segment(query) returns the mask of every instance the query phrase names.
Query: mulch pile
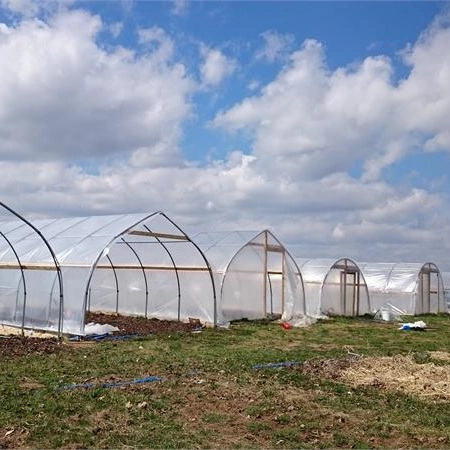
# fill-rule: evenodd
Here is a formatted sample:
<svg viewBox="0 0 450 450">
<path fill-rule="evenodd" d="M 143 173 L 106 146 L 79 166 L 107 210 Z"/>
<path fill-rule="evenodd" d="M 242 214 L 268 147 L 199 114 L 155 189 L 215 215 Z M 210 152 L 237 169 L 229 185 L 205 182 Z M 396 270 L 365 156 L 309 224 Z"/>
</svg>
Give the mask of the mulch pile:
<svg viewBox="0 0 450 450">
<path fill-rule="evenodd" d="M 143 336 L 153 334 L 180 332 L 190 332 L 202 326 L 198 320 L 192 320 L 187 323 L 182 322 L 153 319 L 148 319 L 144 317 L 122 316 L 122 315 L 98 313 L 94 312 L 87 312 L 85 322 L 87 323 L 108 324 L 117 327 L 121 331 L 112 334 L 125 335 L 139 335 Z"/>
<path fill-rule="evenodd" d="M 41 354 L 46 354 L 55 353 L 61 350 L 63 346 L 56 338 L 43 338 L 20 336 L 14 336 L 10 336 L 0 337 L 0 357 L 7 356 L 22 356 L 30 353 Z"/>
<path fill-rule="evenodd" d="M 143 317 L 131 317 L 116 315 L 90 312 L 86 314 L 86 323 L 93 322 L 99 324 L 108 324 L 117 327 L 120 331 L 111 334 L 111 338 L 128 335 L 133 336 L 145 336 L 159 334 L 181 332 L 190 332 L 201 329 L 202 325 L 198 320 L 192 320 L 187 323 L 154 319 L 147 319 Z M 0 358 L 5 356 L 18 357 L 30 354 L 49 354 L 72 348 L 64 342 L 59 342 L 57 338 L 44 338 L 25 336 L 8 335 L 10 336 L 0 336 Z"/>
</svg>

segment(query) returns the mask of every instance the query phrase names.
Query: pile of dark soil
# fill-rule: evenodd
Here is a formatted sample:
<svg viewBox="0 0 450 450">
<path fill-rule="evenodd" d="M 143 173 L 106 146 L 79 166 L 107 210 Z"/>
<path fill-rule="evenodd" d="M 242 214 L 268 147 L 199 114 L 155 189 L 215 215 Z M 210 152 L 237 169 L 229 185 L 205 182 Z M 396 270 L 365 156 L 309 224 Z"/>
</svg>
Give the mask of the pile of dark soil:
<svg viewBox="0 0 450 450">
<path fill-rule="evenodd" d="M 48 339 L 33 337 L 14 336 L 10 336 L 0 337 L 0 356 L 23 356 L 31 353 L 38 354 L 47 354 L 59 352 L 63 346 L 56 338 L 48 338 Z"/>
<path fill-rule="evenodd" d="M 116 335 L 139 335 L 143 336 L 153 334 L 181 332 L 190 332 L 202 326 L 198 320 L 192 320 L 187 323 L 175 321 L 170 321 L 154 319 L 148 319 L 144 317 L 126 316 L 114 314 L 108 314 L 96 312 L 87 312 L 85 322 L 87 323 L 108 324 L 117 327 L 121 331 L 113 333 Z"/>
</svg>

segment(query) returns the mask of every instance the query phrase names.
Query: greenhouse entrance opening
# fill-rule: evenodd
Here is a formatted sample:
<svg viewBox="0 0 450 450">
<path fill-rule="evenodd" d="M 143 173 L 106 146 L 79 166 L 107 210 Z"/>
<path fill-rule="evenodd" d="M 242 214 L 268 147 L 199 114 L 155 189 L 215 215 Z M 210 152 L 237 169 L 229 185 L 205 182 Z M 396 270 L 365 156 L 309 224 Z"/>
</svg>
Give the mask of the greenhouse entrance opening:
<svg viewBox="0 0 450 450">
<path fill-rule="evenodd" d="M 219 303 L 218 314 L 223 324 L 227 326 L 231 321 L 244 320 L 278 319 L 289 320 L 294 317 L 301 317 L 305 315 L 306 308 L 303 281 L 297 264 L 288 251 L 268 229 L 256 234 L 252 231 L 212 232 L 201 232 L 191 238 L 203 251 L 212 268 L 219 295 Z"/>
<path fill-rule="evenodd" d="M 418 313 L 429 312 L 438 312 L 434 306 L 439 304 L 439 299 L 442 294 L 442 283 L 440 283 L 440 273 L 437 267 L 431 264 L 426 264 L 422 269 L 419 278 L 419 289 L 420 297 L 417 302 L 418 308 Z"/>
<path fill-rule="evenodd" d="M 360 280 L 360 275 L 357 271 L 350 269 L 343 268 L 340 273 L 340 281 L 341 303 L 341 308 L 345 316 L 358 316 L 359 314 L 360 288 L 359 290 Z"/>
<path fill-rule="evenodd" d="M 345 316 L 354 317 L 366 314 L 370 312 L 370 303 L 367 285 L 365 279 L 356 263 L 348 258 L 343 258 L 333 263 L 324 280 L 322 288 L 321 299 L 321 304 L 322 312 L 326 314 L 344 315 Z"/>
<path fill-rule="evenodd" d="M 276 319 L 280 318 L 284 309 L 285 276 L 284 272 L 285 268 L 285 256 L 283 247 L 275 245 L 266 245 L 265 261 L 267 281 L 266 297 L 265 301 L 266 307 L 266 316 L 272 319 Z"/>
</svg>

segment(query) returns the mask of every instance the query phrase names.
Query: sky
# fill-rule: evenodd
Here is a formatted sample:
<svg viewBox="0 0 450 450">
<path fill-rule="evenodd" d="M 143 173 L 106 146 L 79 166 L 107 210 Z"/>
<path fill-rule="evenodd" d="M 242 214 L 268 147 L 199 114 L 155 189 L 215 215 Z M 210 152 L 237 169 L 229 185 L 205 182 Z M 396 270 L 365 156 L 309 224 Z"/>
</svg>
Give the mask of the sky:
<svg viewBox="0 0 450 450">
<path fill-rule="evenodd" d="M 348 258 L 372 262 L 434 262 L 444 271 L 450 271 L 450 2 L 416 1 L 287 1 L 142 1 L 0 0 L 0 200 L 28 219 L 163 211 L 189 233 L 212 230 L 271 230 L 294 256 L 310 258 Z"/>
</svg>

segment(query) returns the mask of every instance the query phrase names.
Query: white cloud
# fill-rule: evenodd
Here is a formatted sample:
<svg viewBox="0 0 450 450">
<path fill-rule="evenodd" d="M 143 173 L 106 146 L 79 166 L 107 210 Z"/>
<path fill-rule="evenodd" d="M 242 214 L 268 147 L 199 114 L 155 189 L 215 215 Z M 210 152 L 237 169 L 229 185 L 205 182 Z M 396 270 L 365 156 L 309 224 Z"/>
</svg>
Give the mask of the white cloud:
<svg viewBox="0 0 450 450">
<path fill-rule="evenodd" d="M 62 10 L 70 6 L 75 0 L 0 0 L 0 6 L 9 11 L 27 18 L 35 17 L 41 14 L 51 14 L 58 10 Z"/>
<path fill-rule="evenodd" d="M 173 3 L 170 13 L 176 16 L 181 16 L 185 14 L 186 14 L 188 7 L 189 4 L 187 0 L 174 0 Z"/>
<path fill-rule="evenodd" d="M 108 28 L 111 34 L 114 38 L 117 38 L 121 33 L 123 29 L 123 23 L 121 22 L 116 22 L 109 24 Z"/>
<path fill-rule="evenodd" d="M 257 51 L 255 55 L 255 59 L 263 59 L 271 63 L 275 62 L 278 59 L 285 59 L 291 49 L 295 39 L 292 34 L 281 34 L 275 31 L 269 30 L 264 32 L 260 35 L 265 41 L 264 47 Z"/>
<path fill-rule="evenodd" d="M 139 43 L 149 49 L 153 51 L 152 57 L 158 56 L 164 64 L 172 58 L 174 49 L 174 45 L 172 41 L 163 29 L 157 26 L 150 27 L 152 28 L 142 29 L 138 30 Z"/>
<path fill-rule="evenodd" d="M 399 189 L 382 181 L 383 169 L 422 143 L 433 149 L 447 145 L 448 124 L 437 112 L 438 98 L 445 100 L 439 112 L 446 113 L 447 85 L 440 82 L 439 73 L 447 77 L 448 56 L 444 49 L 448 39 L 445 27 L 424 35 L 408 52 L 412 74 L 399 85 L 394 82 L 392 62 L 384 56 L 366 58 L 357 64 L 332 71 L 327 67 L 323 45 L 311 39 L 295 52 L 274 80 L 226 111 L 218 113 L 213 124 L 228 131 L 246 130 L 253 139 L 253 151 L 234 151 L 225 158 L 200 167 L 184 160 L 180 150 L 183 123 L 192 115 L 191 96 L 199 86 L 186 74 L 190 71 L 176 60 L 175 43 L 161 27 L 139 29 L 140 51 L 117 47 L 107 52 L 96 43 L 97 35 L 106 26 L 99 17 L 82 11 L 61 12 L 48 21 L 25 20 L 16 26 L 0 26 L 0 189 L 3 201 L 28 216 L 93 214 L 163 210 L 188 229 L 259 229 L 269 226 L 299 256 L 353 257 L 360 260 L 429 259 L 445 261 L 449 251 L 450 222 L 443 196 L 418 189 Z M 202 83 L 213 88 L 237 69 L 237 62 L 226 57 L 220 50 L 203 47 Z M 347 173 L 356 160 L 362 163 L 364 173 L 360 178 Z M 425 67 L 434 65 L 439 74 Z"/>
<path fill-rule="evenodd" d="M 375 180 L 381 177 L 384 168 L 402 159 L 409 150 L 422 146 L 427 150 L 450 149 L 450 91 L 447 86 L 450 75 L 450 53 L 445 50 L 450 44 L 450 28 L 434 28 L 426 34 L 408 51 L 407 60 L 412 66 L 410 76 L 397 86 L 393 80 L 393 68 L 390 60 L 384 56 L 368 57 L 360 63 L 330 71 L 326 65 L 323 45 L 313 40 L 305 41 L 301 49 L 292 54 L 289 62 L 273 81 L 260 90 L 260 94 L 247 98 L 215 117 L 214 125 L 229 131 L 245 130 L 254 136 L 254 152 L 265 167 L 289 177 L 320 178 L 339 171 L 345 171 L 357 161 L 363 161 L 364 179 Z"/>
<path fill-rule="evenodd" d="M 237 68 L 237 64 L 235 60 L 229 58 L 217 49 L 212 49 L 202 45 L 201 51 L 204 61 L 200 67 L 201 80 L 203 85 L 210 87 L 219 85 L 224 79 L 234 73 Z"/>
<path fill-rule="evenodd" d="M 153 48 L 145 48 L 139 57 L 133 51 L 118 47 L 108 53 L 96 44 L 96 38 L 103 25 L 100 18 L 81 11 L 59 13 L 46 23 L 34 20 L 23 21 L 17 27 L 4 25 L 0 30 L 0 142 L 0 158 L 37 160 L 102 158 L 116 157 L 138 151 L 165 153 L 166 164 L 179 163 L 181 156 L 178 148 L 182 122 L 189 117 L 191 109 L 190 98 L 194 85 L 185 72 L 184 65 L 171 63 L 173 43 L 158 27 L 140 32 L 143 45 L 156 44 Z"/>
</svg>

